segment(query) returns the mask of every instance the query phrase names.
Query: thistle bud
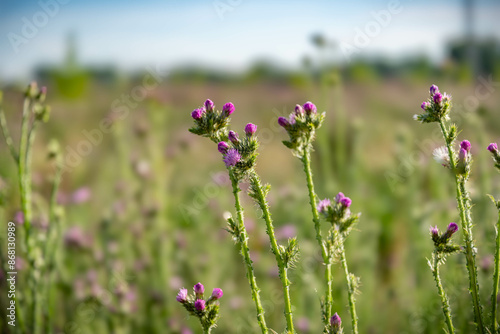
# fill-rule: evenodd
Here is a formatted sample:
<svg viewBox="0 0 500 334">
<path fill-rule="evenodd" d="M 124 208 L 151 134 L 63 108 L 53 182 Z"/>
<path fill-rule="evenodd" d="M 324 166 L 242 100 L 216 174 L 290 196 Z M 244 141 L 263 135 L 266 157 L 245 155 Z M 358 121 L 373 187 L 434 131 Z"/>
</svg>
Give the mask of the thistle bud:
<svg viewBox="0 0 500 334">
<path fill-rule="evenodd" d="M 433 101 L 437 104 L 441 104 L 441 103 L 443 99 L 443 97 L 441 93 L 437 92 L 433 97 Z"/>
<path fill-rule="evenodd" d="M 331 202 L 330 199 L 322 199 L 324 200 L 320 200 L 317 206 L 317 209 L 319 213 L 326 213 L 329 206 L 331 206 Z"/>
<path fill-rule="evenodd" d="M 334 333 L 340 329 L 341 325 L 341 319 L 337 312 L 331 318 L 330 320 L 330 324 Z"/>
<path fill-rule="evenodd" d="M 223 115 L 226 117 L 230 116 L 234 111 L 235 109 L 234 104 L 230 102 L 229 102 L 225 104 L 224 105 L 222 109 L 223 113 Z"/>
<path fill-rule="evenodd" d="M 306 114 L 310 115 L 311 114 L 315 114 L 317 112 L 317 108 L 316 107 L 313 103 L 308 101 L 304 104 L 303 108 L 306 113 Z"/>
<path fill-rule="evenodd" d="M 245 127 L 245 132 L 248 137 L 251 137 L 257 130 L 257 126 L 251 123 L 248 123 Z"/>
<path fill-rule="evenodd" d="M 335 200 L 336 203 L 340 203 L 341 200 L 345 197 L 343 193 L 341 192 L 340 192 L 336 195 Z"/>
<path fill-rule="evenodd" d="M 430 93 L 433 97 L 437 92 L 438 94 L 439 90 L 438 86 L 437 86 L 433 84 L 430 88 Z"/>
<path fill-rule="evenodd" d="M 430 103 L 428 102 L 422 102 L 421 107 L 424 111 L 430 106 Z"/>
<path fill-rule="evenodd" d="M 191 114 L 192 118 L 196 120 L 197 120 L 201 119 L 204 112 L 204 110 L 200 108 L 193 110 L 193 112 Z"/>
<path fill-rule="evenodd" d="M 349 208 L 352 202 L 351 198 L 345 197 L 340 200 L 340 204 L 345 208 Z"/>
<path fill-rule="evenodd" d="M 296 115 L 303 115 L 304 113 L 304 109 L 302 108 L 303 107 L 297 104 L 295 107 L 294 111 Z"/>
<path fill-rule="evenodd" d="M 226 154 L 229 147 L 229 144 L 223 141 L 222 141 L 218 143 L 218 151 L 222 154 Z"/>
<path fill-rule="evenodd" d="M 432 227 L 431 225 L 430 230 L 430 232 L 432 240 L 436 242 L 437 241 L 439 240 L 439 228 L 438 230 L 437 226 Z"/>
<path fill-rule="evenodd" d="M 218 300 L 219 299 L 223 296 L 223 290 L 219 288 L 214 288 L 212 294 L 212 299 Z"/>
<path fill-rule="evenodd" d="M 193 288 L 195 293 L 196 293 L 197 296 L 202 295 L 203 295 L 204 291 L 204 287 L 200 282 L 196 284 L 195 284 Z"/>
<path fill-rule="evenodd" d="M 181 303 L 185 303 L 187 301 L 188 291 L 187 289 L 182 288 L 177 295 L 176 300 Z"/>
<path fill-rule="evenodd" d="M 460 147 L 465 150 L 466 150 L 467 153 L 470 152 L 471 147 L 471 143 L 467 140 L 465 140 L 461 142 Z"/>
<path fill-rule="evenodd" d="M 285 129 L 289 127 L 290 125 L 289 121 L 284 117 L 279 117 L 278 120 L 278 124 L 284 128 L 285 128 Z"/>
<path fill-rule="evenodd" d="M 446 231 L 443 236 L 444 241 L 447 242 L 452 236 L 452 235 L 458 231 L 458 225 L 455 223 L 453 222 L 449 224 Z"/>
<path fill-rule="evenodd" d="M 209 99 L 208 99 L 204 102 L 205 110 L 208 112 L 212 112 L 214 108 L 214 103 Z"/>
<path fill-rule="evenodd" d="M 205 308 L 205 302 L 206 304 L 205 300 L 201 299 L 197 299 L 194 304 L 196 310 L 201 311 L 203 311 Z"/>
<path fill-rule="evenodd" d="M 487 150 L 491 152 L 492 153 L 493 153 L 497 151 L 498 151 L 498 147 L 497 143 L 490 143 L 487 148 Z"/>
<path fill-rule="evenodd" d="M 31 98 L 36 98 L 39 93 L 38 87 L 36 82 L 31 82 L 28 86 L 25 92 L 26 97 Z"/>
</svg>

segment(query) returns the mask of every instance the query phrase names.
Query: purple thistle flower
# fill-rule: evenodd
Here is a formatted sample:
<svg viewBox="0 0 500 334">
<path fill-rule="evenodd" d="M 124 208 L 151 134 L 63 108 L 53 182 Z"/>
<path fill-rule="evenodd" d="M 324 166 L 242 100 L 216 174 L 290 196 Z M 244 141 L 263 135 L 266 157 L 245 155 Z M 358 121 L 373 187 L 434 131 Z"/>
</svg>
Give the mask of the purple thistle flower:
<svg viewBox="0 0 500 334">
<path fill-rule="evenodd" d="M 212 294 L 212 298 L 217 300 L 221 298 L 223 295 L 223 290 L 219 288 L 214 288 Z"/>
<path fill-rule="evenodd" d="M 209 99 L 207 99 L 204 104 L 205 108 L 206 111 L 208 112 L 212 112 L 214 107 L 214 103 Z"/>
<path fill-rule="evenodd" d="M 205 308 L 205 300 L 201 299 L 197 299 L 194 304 L 196 310 L 201 311 L 203 311 Z"/>
<path fill-rule="evenodd" d="M 460 147 L 468 152 L 470 152 L 471 147 L 471 143 L 467 140 L 465 140 L 461 142 Z"/>
<path fill-rule="evenodd" d="M 487 150 L 491 152 L 492 153 L 496 152 L 498 150 L 498 146 L 497 143 L 490 143 L 487 148 Z"/>
<path fill-rule="evenodd" d="M 340 203 L 341 200 L 345 197 L 343 193 L 341 192 L 340 192 L 336 195 L 335 200 L 336 203 Z"/>
<path fill-rule="evenodd" d="M 349 208 L 352 202 L 351 198 L 345 197 L 340 200 L 341 205 L 346 208 Z"/>
<path fill-rule="evenodd" d="M 237 144 L 238 143 L 238 139 L 239 137 L 237 133 L 231 130 L 230 132 L 229 130 L 228 138 L 233 144 Z"/>
<path fill-rule="evenodd" d="M 198 120 L 202 118 L 204 111 L 202 108 L 200 108 L 193 110 L 193 112 L 191 114 L 192 118 L 196 120 Z"/>
<path fill-rule="evenodd" d="M 320 200 L 317 206 L 317 208 L 318 212 L 323 213 L 325 213 L 326 212 L 328 207 L 331 206 L 331 202 L 330 199 L 327 198 L 327 199 Z"/>
<path fill-rule="evenodd" d="M 307 114 L 315 114 L 317 110 L 316 106 L 313 103 L 309 101 L 304 104 L 303 108 Z"/>
<path fill-rule="evenodd" d="M 241 160 L 241 156 L 239 152 L 235 149 L 231 148 L 232 149 L 228 149 L 226 155 L 225 155 L 223 160 L 226 166 L 227 167 L 234 166 Z"/>
<path fill-rule="evenodd" d="M 467 157 L 467 153 L 468 154 L 466 149 L 462 148 L 461 148 L 459 152 L 459 161 L 463 163 L 464 163 Z"/>
<path fill-rule="evenodd" d="M 229 147 L 229 144 L 223 141 L 222 141 L 218 143 L 218 151 L 222 154 L 226 154 Z"/>
<path fill-rule="evenodd" d="M 290 122 L 284 117 L 279 117 L 278 120 L 278 124 L 284 128 L 286 129 L 288 126 L 289 128 Z"/>
<path fill-rule="evenodd" d="M 304 114 L 304 110 L 298 103 L 295 107 L 294 111 L 296 115 L 302 115 Z"/>
<path fill-rule="evenodd" d="M 458 226 L 455 222 L 451 222 L 448 226 L 447 230 L 447 234 L 451 235 L 450 236 L 454 234 L 454 233 L 458 231 Z"/>
<path fill-rule="evenodd" d="M 296 123 L 296 121 L 295 116 L 297 116 L 293 113 L 289 115 L 289 120 L 288 120 L 291 126 L 292 125 Z"/>
<path fill-rule="evenodd" d="M 341 325 L 341 319 L 337 312 L 331 317 L 330 321 L 331 327 L 335 329 L 339 329 Z"/>
<path fill-rule="evenodd" d="M 432 225 L 430 228 L 430 232 L 433 238 L 438 237 L 439 235 L 439 228 L 438 230 L 437 226 L 432 227 Z"/>
<path fill-rule="evenodd" d="M 430 106 L 430 103 L 428 102 L 422 102 L 421 107 L 425 112 L 426 108 Z"/>
<path fill-rule="evenodd" d="M 257 126 L 251 123 L 248 123 L 245 127 L 245 131 L 246 135 L 250 137 L 251 136 L 257 131 Z"/>
<path fill-rule="evenodd" d="M 433 96 L 433 99 L 436 104 L 440 104 L 442 102 L 443 98 L 442 94 L 438 92 Z"/>
<path fill-rule="evenodd" d="M 178 294 L 177 295 L 176 300 L 181 303 L 185 303 L 187 301 L 188 291 L 187 289 L 181 288 Z"/>
<path fill-rule="evenodd" d="M 436 93 L 439 93 L 439 89 L 438 86 L 437 86 L 433 84 L 430 88 L 430 93 L 433 97 Z"/>
<path fill-rule="evenodd" d="M 223 113 L 223 115 L 226 117 L 230 116 L 234 111 L 235 109 L 234 104 L 230 102 L 229 102 L 225 104 L 224 105 L 222 109 Z"/>
<path fill-rule="evenodd" d="M 196 284 L 195 284 L 193 288 L 195 293 L 198 294 L 203 294 L 204 292 L 204 287 L 200 282 Z"/>
</svg>

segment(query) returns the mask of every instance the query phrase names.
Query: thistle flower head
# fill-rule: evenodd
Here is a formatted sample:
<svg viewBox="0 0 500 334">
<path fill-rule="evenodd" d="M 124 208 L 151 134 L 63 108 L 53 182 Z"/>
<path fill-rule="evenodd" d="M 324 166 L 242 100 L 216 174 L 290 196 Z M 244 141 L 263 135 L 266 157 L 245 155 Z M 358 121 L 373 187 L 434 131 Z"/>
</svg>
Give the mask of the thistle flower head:
<svg viewBox="0 0 500 334">
<path fill-rule="evenodd" d="M 278 120 L 278 124 L 284 128 L 286 129 L 290 124 L 290 122 L 284 117 L 279 117 Z"/>
<path fill-rule="evenodd" d="M 467 158 L 468 153 L 466 149 L 462 148 L 461 148 L 459 152 L 459 162 L 464 163 L 465 163 L 465 162 Z"/>
<path fill-rule="evenodd" d="M 177 295 L 176 300 L 181 303 L 183 303 L 187 301 L 188 291 L 187 289 L 182 288 Z"/>
<path fill-rule="evenodd" d="M 204 103 L 205 110 L 208 112 L 212 112 L 214 108 L 214 103 L 209 99 L 207 99 Z"/>
<path fill-rule="evenodd" d="M 441 104 L 441 103 L 443 100 L 443 95 L 439 92 L 437 92 L 437 93 L 433 95 L 433 99 L 436 104 Z"/>
<path fill-rule="evenodd" d="M 229 144 L 223 141 L 222 141 L 218 143 L 218 151 L 222 154 L 226 154 L 229 147 Z"/>
<path fill-rule="evenodd" d="M 431 225 L 429 232 L 430 230 L 431 237 L 432 235 L 433 240 L 439 236 L 439 228 L 438 230 L 437 226 L 432 227 Z"/>
<path fill-rule="evenodd" d="M 245 131 L 246 135 L 250 137 L 251 136 L 257 131 L 257 126 L 255 124 L 249 123 L 245 126 Z"/>
<path fill-rule="evenodd" d="M 328 209 L 329 206 L 331 206 L 331 202 L 330 199 L 326 198 L 327 199 L 320 200 L 317 206 L 317 209 L 319 213 L 326 213 Z"/>
<path fill-rule="evenodd" d="M 201 299 L 197 299 L 194 304 L 196 310 L 201 311 L 203 311 L 204 310 L 206 306 L 205 304 L 206 304 L 205 300 Z"/>
<path fill-rule="evenodd" d="M 340 200 L 340 204 L 345 208 L 349 208 L 351 206 L 352 200 L 350 198 L 346 197 L 345 197 Z"/>
<path fill-rule="evenodd" d="M 422 101 L 421 108 L 421 110 L 422 108 L 425 112 L 429 106 L 430 108 L 430 103 L 425 101 L 423 103 Z"/>
<path fill-rule="evenodd" d="M 498 146 L 497 143 L 490 143 L 487 148 L 487 150 L 491 152 L 492 153 L 496 152 L 498 150 Z"/>
<path fill-rule="evenodd" d="M 310 115 L 311 114 L 315 114 L 317 112 L 317 108 L 316 107 L 312 102 L 309 101 L 304 104 L 303 108 L 306 114 Z"/>
<path fill-rule="evenodd" d="M 229 102 L 225 104 L 224 104 L 222 109 L 223 113 L 224 116 L 227 117 L 231 115 L 234 112 L 235 108 L 233 103 Z"/>
<path fill-rule="evenodd" d="M 442 146 L 442 147 L 437 148 L 433 151 L 433 155 L 435 160 L 436 161 L 445 167 L 450 168 L 450 166 L 451 168 L 449 155 L 447 147 Z"/>
<path fill-rule="evenodd" d="M 433 97 L 437 92 L 438 94 L 439 90 L 438 86 L 437 86 L 433 84 L 430 88 L 430 93 Z"/>
<path fill-rule="evenodd" d="M 304 110 L 303 107 L 298 104 L 295 106 L 294 113 L 297 115 L 302 115 L 304 114 Z"/>
<path fill-rule="evenodd" d="M 212 294 L 212 298 L 216 300 L 220 299 L 223 295 L 223 290 L 219 288 L 214 288 Z"/>
<path fill-rule="evenodd" d="M 330 321 L 331 327 L 334 329 L 339 329 L 341 325 L 342 322 L 340 317 L 337 312 L 331 317 Z"/>
<path fill-rule="evenodd" d="M 232 149 L 228 149 L 223 159 L 226 166 L 227 167 L 234 166 L 241 160 L 241 156 L 237 149 L 231 148 Z"/>
<path fill-rule="evenodd" d="M 196 284 L 195 284 L 193 288 L 195 293 L 198 294 L 203 294 L 204 292 L 204 287 L 200 282 Z"/>
<path fill-rule="evenodd" d="M 337 203 L 341 203 L 339 202 L 346 196 L 341 192 L 340 192 L 336 195 L 335 200 L 335 202 Z"/>
<path fill-rule="evenodd" d="M 234 144 L 238 143 L 239 139 L 237 138 L 239 138 L 238 134 L 234 131 L 230 130 L 228 135 L 228 139 Z"/>
<path fill-rule="evenodd" d="M 202 108 L 198 108 L 194 110 L 193 111 L 191 114 L 192 118 L 196 120 L 198 120 L 202 118 L 204 111 Z"/>
<path fill-rule="evenodd" d="M 448 226 L 447 228 L 447 232 L 448 234 L 449 232 L 450 236 L 454 234 L 454 233 L 458 231 L 458 226 L 455 222 L 451 222 Z"/>
<path fill-rule="evenodd" d="M 468 152 L 470 152 L 471 147 L 471 143 L 467 140 L 465 140 L 461 142 L 460 147 Z"/>
</svg>

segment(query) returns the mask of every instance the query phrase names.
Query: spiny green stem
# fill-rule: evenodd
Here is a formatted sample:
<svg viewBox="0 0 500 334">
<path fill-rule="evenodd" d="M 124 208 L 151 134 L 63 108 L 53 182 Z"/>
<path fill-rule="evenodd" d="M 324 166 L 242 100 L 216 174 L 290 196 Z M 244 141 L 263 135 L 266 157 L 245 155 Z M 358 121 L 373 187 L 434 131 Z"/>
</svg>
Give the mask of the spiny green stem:
<svg viewBox="0 0 500 334">
<path fill-rule="evenodd" d="M 316 194 L 315 194 L 311 168 L 310 163 L 310 150 L 306 149 L 302 160 L 307 183 L 310 205 L 311 207 L 316 234 L 316 239 L 321 249 L 323 260 L 326 266 L 325 271 L 325 277 L 326 289 L 325 298 L 326 314 L 325 325 L 327 325 L 332 313 L 332 289 L 331 264 L 332 262 L 322 237 L 319 216 L 316 205 Z"/>
<path fill-rule="evenodd" d="M 485 333 L 479 296 L 479 288 L 477 278 L 477 269 L 475 263 L 475 258 L 472 231 L 472 224 L 468 205 L 467 204 L 468 199 L 465 188 L 465 180 L 456 173 L 455 155 L 453 150 L 452 143 L 448 138 L 448 132 L 442 120 L 439 121 L 441 130 L 445 140 L 449 155 L 451 170 L 455 179 L 456 193 L 456 197 L 460 213 L 462 232 L 464 237 L 466 261 L 469 277 L 469 288 L 472 299 L 475 319 L 478 328 L 478 332 L 482 334 Z"/>
<path fill-rule="evenodd" d="M 439 296 L 441 297 L 442 307 L 443 312 L 448 329 L 449 334 L 454 334 L 454 328 L 452 322 L 451 315 L 451 311 L 448 299 L 442 285 L 439 273 L 439 265 L 440 267 L 439 259 L 439 255 L 435 252 L 433 252 L 433 264 L 432 271 L 436 285 L 438 289 Z"/>
<path fill-rule="evenodd" d="M 5 141 L 13 158 L 18 165 L 19 161 L 19 158 L 13 143 L 13 141 L 8 128 L 7 123 L 5 116 L 5 114 L 3 109 L 0 105 L 0 126 L 5 139 Z"/>
<path fill-rule="evenodd" d="M 493 287 L 491 299 L 492 308 L 491 313 L 491 322 L 492 320 L 491 328 L 494 333 L 498 332 L 497 314 L 497 300 L 499 284 L 500 272 L 500 213 L 499 209 L 498 216 L 498 221 L 496 227 L 496 239 L 495 258 L 495 262 L 493 280 Z"/>
<path fill-rule="evenodd" d="M 340 235 L 338 231 L 336 230 L 334 235 L 338 242 L 340 259 L 346 278 L 348 289 L 348 295 L 349 307 L 351 316 L 352 324 L 352 330 L 354 334 L 358 334 L 358 327 L 357 322 L 358 320 L 355 305 L 355 289 L 349 272 L 346 258 L 345 254 L 344 243 L 344 238 Z"/>
<path fill-rule="evenodd" d="M 263 187 L 257 174 L 254 171 L 250 176 L 250 180 L 256 191 L 256 200 L 262 211 L 263 217 L 266 223 L 267 231 L 271 244 L 271 247 L 276 259 L 278 265 L 280 280 L 281 280 L 284 297 L 285 308 L 284 312 L 287 325 L 287 333 L 295 333 L 293 321 L 289 288 L 290 282 L 287 277 L 287 270 L 285 266 L 279 250 L 276 238 L 274 233 L 274 229 L 267 201 L 266 200 Z"/>
<path fill-rule="evenodd" d="M 238 241 L 241 248 L 241 253 L 243 257 L 247 272 L 247 276 L 249 281 L 252 293 L 252 297 L 255 303 L 257 314 L 257 319 L 260 327 L 263 334 L 267 334 L 268 331 L 264 315 L 264 310 L 261 303 L 259 291 L 256 280 L 252 263 L 249 252 L 247 231 L 244 224 L 243 213 L 243 209 L 240 202 L 239 193 L 241 190 L 238 182 L 235 176 L 230 171 L 230 177 L 235 201 L 235 205 L 240 234 Z"/>
</svg>

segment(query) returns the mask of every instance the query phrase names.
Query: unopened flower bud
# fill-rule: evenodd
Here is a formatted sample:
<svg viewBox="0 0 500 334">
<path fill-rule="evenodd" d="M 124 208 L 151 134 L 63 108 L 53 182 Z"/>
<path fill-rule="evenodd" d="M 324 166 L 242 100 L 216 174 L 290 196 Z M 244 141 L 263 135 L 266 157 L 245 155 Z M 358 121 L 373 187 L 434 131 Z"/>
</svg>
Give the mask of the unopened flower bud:
<svg viewBox="0 0 500 334">
<path fill-rule="evenodd" d="M 290 124 L 288 120 L 284 117 L 279 117 L 278 120 L 278 124 L 284 128 L 288 128 Z"/>
<path fill-rule="evenodd" d="M 200 108 L 193 110 L 192 114 L 191 115 L 193 119 L 197 120 L 201 119 L 204 112 L 204 110 Z"/>
<path fill-rule="evenodd" d="M 223 295 L 223 290 L 219 288 L 214 288 L 212 294 L 212 299 L 216 299 L 216 300 L 220 299 Z"/>
<path fill-rule="evenodd" d="M 345 208 L 349 208 L 352 202 L 351 198 L 345 197 L 340 200 L 341 205 Z"/>
<path fill-rule="evenodd" d="M 438 230 L 437 226 L 432 227 L 431 225 L 430 229 L 430 233 L 432 237 L 433 240 L 437 240 L 437 239 L 439 236 L 439 228 Z"/>
<path fill-rule="evenodd" d="M 487 148 L 487 150 L 491 152 L 492 153 L 493 153 L 497 151 L 498 151 L 498 147 L 497 143 L 490 143 Z"/>
<path fill-rule="evenodd" d="M 324 200 L 320 200 L 317 206 L 317 209 L 319 213 L 326 213 L 329 206 L 331 206 L 331 202 L 330 199 L 322 199 Z"/>
<path fill-rule="evenodd" d="M 465 140 L 461 142 L 460 147 L 468 152 L 470 152 L 471 147 L 471 143 L 467 140 Z"/>
<path fill-rule="evenodd" d="M 245 132 L 247 136 L 251 137 L 257 130 L 257 126 L 251 123 L 248 123 L 245 127 Z"/>
<path fill-rule="evenodd" d="M 193 288 L 195 293 L 198 295 L 202 295 L 204 292 L 204 287 L 200 282 L 196 284 L 195 284 Z"/>
<path fill-rule="evenodd" d="M 330 322 L 331 326 L 333 330 L 337 330 L 340 329 L 341 325 L 341 319 L 337 312 L 331 317 Z"/>
<path fill-rule="evenodd" d="M 438 94 L 439 90 L 438 86 L 437 86 L 433 84 L 430 88 L 430 93 L 433 97 L 437 92 Z"/>
<path fill-rule="evenodd" d="M 223 141 L 222 141 L 218 143 L 218 151 L 222 154 L 226 154 L 229 147 L 229 144 Z"/>
<path fill-rule="evenodd" d="M 212 112 L 214 107 L 214 103 L 209 99 L 207 99 L 204 104 L 205 108 L 206 111 L 208 112 Z"/>
<path fill-rule="evenodd" d="M 233 112 L 234 112 L 235 108 L 233 104 L 234 103 L 229 102 L 225 104 L 224 105 L 222 109 L 223 113 L 223 115 L 226 117 L 230 116 Z"/>
<path fill-rule="evenodd" d="M 201 311 L 203 311 L 205 308 L 205 300 L 201 299 L 197 299 L 194 304 L 196 310 Z"/>
<path fill-rule="evenodd" d="M 188 291 L 187 289 L 182 288 L 177 295 L 176 300 L 181 303 L 185 303 L 187 301 Z"/>
<path fill-rule="evenodd" d="M 302 115 L 304 114 L 304 110 L 298 103 L 295 107 L 294 111 L 296 115 Z"/>
<path fill-rule="evenodd" d="M 235 132 L 231 130 L 230 132 L 229 130 L 228 138 L 233 144 L 237 144 L 239 140 L 238 138 L 239 138 L 238 134 Z"/>
<path fill-rule="evenodd" d="M 345 197 L 343 193 L 341 192 L 340 192 L 336 195 L 335 200 L 336 203 L 340 203 L 341 200 Z"/>
<path fill-rule="evenodd" d="M 440 104 L 442 102 L 443 98 L 442 94 L 438 92 L 433 96 L 433 99 L 436 104 Z"/>
<path fill-rule="evenodd" d="M 421 107 L 424 111 L 430 106 L 430 103 L 428 102 L 422 102 Z"/>
<path fill-rule="evenodd" d="M 317 112 L 317 108 L 316 107 L 313 103 L 308 101 L 304 104 L 303 108 L 306 113 L 306 114 L 310 115 L 311 114 L 315 114 Z"/>
</svg>

